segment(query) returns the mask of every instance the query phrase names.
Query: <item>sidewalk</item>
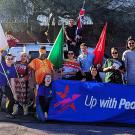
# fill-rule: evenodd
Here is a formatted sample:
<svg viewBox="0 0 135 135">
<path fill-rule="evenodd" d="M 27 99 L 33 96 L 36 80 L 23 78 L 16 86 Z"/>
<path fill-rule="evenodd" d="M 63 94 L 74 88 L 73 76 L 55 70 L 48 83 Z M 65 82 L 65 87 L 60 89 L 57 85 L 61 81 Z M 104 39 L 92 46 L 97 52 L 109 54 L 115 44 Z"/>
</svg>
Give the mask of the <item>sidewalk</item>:
<svg viewBox="0 0 135 135">
<path fill-rule="evenodd" d="M 19 123 L 17 122 L 22 123 L 38 123 L 39 121 L 35 118 L 33 118 L 35 117 L 31 115 L 25 116 L 21 115 L 17 115 L 14 119 L 6 118 L 7 113 L 3 112 L 0 112 L 0 122 L 12 122 Z"/>
</svg>

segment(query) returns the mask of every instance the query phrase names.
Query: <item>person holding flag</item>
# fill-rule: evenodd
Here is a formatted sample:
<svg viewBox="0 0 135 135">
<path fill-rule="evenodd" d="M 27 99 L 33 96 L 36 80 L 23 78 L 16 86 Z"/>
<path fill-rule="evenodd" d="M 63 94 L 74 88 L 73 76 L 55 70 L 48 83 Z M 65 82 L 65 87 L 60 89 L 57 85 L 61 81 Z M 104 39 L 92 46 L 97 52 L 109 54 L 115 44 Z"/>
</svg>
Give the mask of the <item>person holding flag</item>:
<svg viewBox="0 0 135 135">
<path fill-rule="evenodd" d="M 74 20 L 73 19 L 69 19 L 69 23 L 67 27 L 65 29 L 66 42 L 68 46 L 68 51 L 74 51 L 75 53 L 76 47 L 76 26 L 74 24 Z M 77 55 L 76 53 L 75 55 Z"/>
<path fill-rule="evenodd" d="M 77 26 L 75 25 L 74 24 L 74 20 L 72 19 L 69 20 L 69 24 L 68 25 L 65 29 L 66 40 L 68 47 L 68 51 L 74 51 L 76 58 L 79 54 L 79 49 L 80 45 L 82 42 L 82 27 L 83 19 L 85 11 L 84 9 L 81 9 L 79 15 L 77 22 Z"/>
<path fill-rule="evenodd" d="M 79 13 L 79 17 L 77 19 L 77 23 L 76 27 L 74 24 L 74 20 L 72 19 L 69 20 L 69 24 L 68 25 L 65 29 L 66 40 L 68 47 L 68 51 L 72 51 L 74 52 L 76 57 L 78 57 L 80 48 L 80 44 L 82 43 L 82 29 L 83 23 L 85 12 L 84 6 L 85 4 L 85 0 L 84 0 L 83 5 Z"/>
<path fill-rule="evenodd" d="M 10 118 L 14 118 L 13 114 L 12 116 L 13 108 L 15 102 L 13 94 L 13 91 L 11 86 L 11 82 L 10 82 L 12 78 L 17 78 L 17 76 L 15 68 L 13 65 L 14 61 L 12 60 L 14 59 L 12 55 L 10 54 L 6 54 L 6 51 L 4 51 L 8 48 L 8 45 L 7 40 L 5 35 L 1 24 L 0 25 L 0 108 L 1 106 L 1 102 L 3 94 L 4 93 L 8 99 L 9 103 L 8 101 L 7 111 L 8 113 L 7 117 Z M 5 55 L 4 53 L 5 52 Z"/>
<path fill-rule="evenodd" d="M 11 79 L 13 78 L 17 78 L 16 70 L 13 64 L 14 61 L 12 60 L 14 60 L 12 55 L 11 54 L 7 54 L 5 57 L 5 62 L 0 62 L 0 90 L 1 94 L 0 95 L 1 95 L 0 100 L 0 104 L 2 99 L 3 93 L 4 93 L 8 99 L 9 102 L 7 108 L 7 112 L 10 113 L 6 116 L 9 118 L 14 118 L 13 114 L 12 116 L 13 108 L 15 102 L 13 94 L 13 90 L 11 84 Z"/>
<path fill-rule="evenodd" d="M 39 88 L 39 86 L 42 82 L 44 78 L 45 74 L 51 74 L 53 77 L 54 73 L 54 69 L 53 66 L 54 66 L 50 60 L 46 58 L 46 48 L 45 46 L 41 46 L 39 50 L 39 57 L 32 60 L 28 65 L 28 66 L 30 69 L 32 75 L 31 76 L 32 80 L 31 81 L 33 82 L 31 87 L 34 89 L 35 96 L 36 96 L 38 88 Z"/>
<path fill-rule="evenodd" d="M 39 57 L 32 60 L 29 64 L 30 65 L 28 65 L 31 70 L 32 68 L 32 73 L 33 71 L 35 85 L 38 85 L 42 83 L 43 79 L 45 74 L 52 74 L 52 76 L 54 72 L 53 67 L 53 65 L 50 60 L 49 61 L 46 57 L 46 48 L 45 46 L 41 46 L 39 50 Z"/>
</svg>

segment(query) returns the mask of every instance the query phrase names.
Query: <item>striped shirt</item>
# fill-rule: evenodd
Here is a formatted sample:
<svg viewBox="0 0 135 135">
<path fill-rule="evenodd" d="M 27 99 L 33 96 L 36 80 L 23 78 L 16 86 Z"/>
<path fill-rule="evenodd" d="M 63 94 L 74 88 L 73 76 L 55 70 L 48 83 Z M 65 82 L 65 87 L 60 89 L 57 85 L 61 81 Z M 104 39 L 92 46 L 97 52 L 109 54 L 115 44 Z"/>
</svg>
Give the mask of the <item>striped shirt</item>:
<svg viewBox="0 0 135 135">
<path fill-rule="evenodd" d="M 63 76 L 67 78 L 73 76 L 75 76 L 75 74 L 70 74 L 71 72 L 73 73 L 74 72 L 75 73 L 79 71 L 80 70 L 80 66 L 79 62 L 77 62 L 74 58 L 74 62 L 72 59 L 72 61 L 68 59 L 64 61 L 63 66 L 63 72 L 67 74 Z M 69 74 L 68 74 L 68 73 L 69 73 Z"/>
</svg>

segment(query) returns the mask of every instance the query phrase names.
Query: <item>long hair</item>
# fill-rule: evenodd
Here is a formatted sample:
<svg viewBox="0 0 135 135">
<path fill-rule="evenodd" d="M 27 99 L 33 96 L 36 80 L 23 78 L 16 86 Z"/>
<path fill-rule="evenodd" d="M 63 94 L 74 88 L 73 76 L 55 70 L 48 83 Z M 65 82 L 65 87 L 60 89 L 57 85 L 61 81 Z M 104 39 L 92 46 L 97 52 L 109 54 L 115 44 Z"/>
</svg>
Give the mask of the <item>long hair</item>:
<svg viewBox="0 0 135 135">
<path fill-rule="evenodd" d="M 50 74 L 45 74 L 45 75 L 41 84 L 39 85 L 44 85 L 45 83 L 45 81 L 46 75 L 50 75 L 51 77 L 51 82 L 49 86 L 50 88 L 52 84 L 52 75 Z"/>
<path fill-rule="evenodd" d="M 94 68 L 97 70 L 97 75 L 95 76 L 95 80 L 98 82 L 102 82 L 102 80 L 99 74 L 99 72 L 96 65 L 92 65 L 90 68 L 90 70 L 86 77 L 86 80 L 92 81 L 93 80 L 92 77 L 91 71 L 93 67 Z"/>
</svg>

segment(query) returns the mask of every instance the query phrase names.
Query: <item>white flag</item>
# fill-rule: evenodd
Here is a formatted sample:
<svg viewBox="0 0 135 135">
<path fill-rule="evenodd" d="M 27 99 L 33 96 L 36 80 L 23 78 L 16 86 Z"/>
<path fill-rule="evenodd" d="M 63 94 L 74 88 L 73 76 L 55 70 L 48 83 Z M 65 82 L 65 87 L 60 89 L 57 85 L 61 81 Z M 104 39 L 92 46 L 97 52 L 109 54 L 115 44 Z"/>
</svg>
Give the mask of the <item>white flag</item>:
<svg viewBox="0 0 135 135">
<path fill-rule="evenodd" d="M 8 45 L 7 40 L 5 35 L 1 24 L 0 25 L 0 50 L 2 50 L 8 48 Z"/>
</svg>

